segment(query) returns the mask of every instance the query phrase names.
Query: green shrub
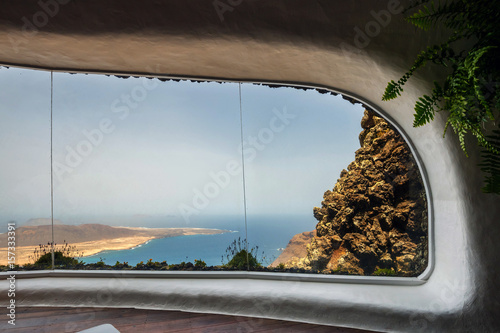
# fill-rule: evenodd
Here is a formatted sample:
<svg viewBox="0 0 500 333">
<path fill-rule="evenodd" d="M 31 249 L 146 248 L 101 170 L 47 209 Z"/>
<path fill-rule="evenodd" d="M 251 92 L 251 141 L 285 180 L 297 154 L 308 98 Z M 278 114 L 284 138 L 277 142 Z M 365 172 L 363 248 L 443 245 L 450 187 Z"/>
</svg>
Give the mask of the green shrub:
<svg viewBox="0 0 500 333">
<path fill-rule="evenodd" d="M 127 269 L 132 267 L 128 265 L 128 262 L 126 262 L 120 263 L 118 260 L 115 265 L 111 267 L 114 269 Z"/>
<path fill-rule="evenodd" d="M 250 269 L 254 269 L 262 267 L 261 263 L 257 258 L 258 250 L 258 246 L 253 247 L 247 252 L 249 245 L 246 239 L 242 241 L 239 237 L 237 241 L 236 238 L 228 247 L 226 250 L 226 258 L 228 261 L 225 265 L 223 262 L 223 267 L 225 268 L 243 270 Z"/>
<path fill-rule="evenodd" d="M 39 266 L 45 263 L 46 264 L 48 254 L 50 258 L 48 263 L 51 267 L 51 254 L 53 250 L 55 254 L 56 253 L 61 253 L 61 256 L 76 259 L 78 259 L 82 257 L 84 253 L 80 251 L 74 245 L 70 245 L 65 240 L 64 243 L 59 245 L 50 243 L 44 244 L 39 244 L 34 250 L 32 255 L 29 255 L 30 262 L 33 262 L 33 266 Z M 43 257 L 45 258 L 39 263 L 41 264 L 35 265 Z M 57 263 L 54 264 L 57 265 Z"/>
<path fill-rule="evenodd" d="M 69 268 L 77 265 L 79 262 L 78 260 L 71 257 L 65 256 L 64 256 L 62 252 L 56 251 L 58 252 L 54 252 L 54 265 L 58 267 L 65 267 Z M 47 268 L 52 267 L 52 253 L 49 252 L 39 257 L 39 258 L 34 264 L 34 266 L 42 267 Z"/>
<path fill-rule="evenodd" d="M 103 268 L 105 265 L 105 261 L 104 263 L 105 258 L 100 257 L 100 261 L 96 262 L 96 264 L 95 265 L 100 268 Z"/>
<path fill-rule="evenodd" d="M 184 261 L 179 264 L 174 264 L 168 265 L 168 269 L 171 270 L 193 270 L 194 266 L 195 267 L 193 263 L 189 262 L 184 262 Z"/>
<path fill-rule="evenodd" d="M 194 267 L 197 268 L 205 268 L 207 266 L 206 262 L 205 262 L 200 259 L 199 260 L 195 259 L 194 261 L 195 261 Z"/>
<path fill-rule="evenodd" d="M 161 263 L 157 261 L 153 262 L 153 260 L 151 259 L 149 259 L 146 264 L 146 267 L 150 269 L 157 269 L 161 268 L 162 264 Z"/>
</svg>

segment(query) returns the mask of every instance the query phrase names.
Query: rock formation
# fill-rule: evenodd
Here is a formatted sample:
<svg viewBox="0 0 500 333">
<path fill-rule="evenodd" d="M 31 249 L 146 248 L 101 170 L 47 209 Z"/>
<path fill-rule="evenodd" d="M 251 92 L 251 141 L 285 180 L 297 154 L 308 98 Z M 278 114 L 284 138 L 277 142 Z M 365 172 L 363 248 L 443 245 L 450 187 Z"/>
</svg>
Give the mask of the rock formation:
<svg viewBox="0 0 500 333">
<path fill-rule="evenodd" d="M 389 269 L 399 276 L 417 276 L 426 268 L 428 257 L 427 205 L 424 186 L 417 166 L 409 148 L 397 131 L 383 119 L 366 110 L 361 125 L 363 129 L 359 136 L 361 147 L 355 154 L 355 159 L 341 174 L 333 189 L 325 192 L 321 207 L 315 207 L 313 211 L 318 222 L 315 235 L 310 234 L 303 256 L 294 256 L 288 249 L 272 264 L 285 263 L 285 267 L 294 267 L 323 272 L 333 272 L 343 274 L 368 275 L 377 274 L 383 269 Z"/>
</svg>

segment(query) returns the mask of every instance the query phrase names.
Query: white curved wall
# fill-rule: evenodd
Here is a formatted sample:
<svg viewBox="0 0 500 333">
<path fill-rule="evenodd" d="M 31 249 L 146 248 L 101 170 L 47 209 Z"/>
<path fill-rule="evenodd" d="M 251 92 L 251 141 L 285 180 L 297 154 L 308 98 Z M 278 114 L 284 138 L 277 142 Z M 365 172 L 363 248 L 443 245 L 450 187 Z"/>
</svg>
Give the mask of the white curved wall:
<svg viewBox="0 0 500 333">
<path fill-rule="evenodd" d="M 302 83 L 333 88 L 357 97 L 386 114 L 400 126 L 412 143 L 424 166 L 432 199 L 434 228 L 434 269 L 426 283 L 419 285 L 391 285 L 309 282 L 257 279 L 160 278 L 130 277 L 117 279 L 108 277 L 77 278 L 65 276 L 18 279 L 17 305 L 87 305 L 172 309 L 246 315 L 386 331 L 494 331 L 500 328 L 498 278 L 500 271 L 497 261 L 500 207 L 500 198 L 480 193 L 481 177 L 477 170 L 478 153 L 472 143 L 469 147 L 471 157 L 465 158 L 452 134 L 442 139 L 443 119 L 440 115 L 432 124 L 416 129 L 412 127 L 412 107 L 416 98 L 427 91 L 435 75 L 430 69 L 410 81 L 403 96 L 391 102 L 380 102 L 387 81 L 399 78 L 428 38 L 403 22 L 397 14 L 389 14 L 391 21 L 377 33 L 373 11 L 399 12 L 398 1 L 373 2 L 366 0 L 349 3 L 338 1 L 234 1 L 233 11 L 224 12 L 222 22 L 211 1 L 201 5 L 198 1 L 159 1 L 138 4 L 132 1 L 90 1 L 65 4 L 60 0 L 58 12 L 30 33 L 23 32 L 24 18 L 32 19 L 41 9 L 34 0 L 21 4 L 3 2 L 0 17 L 0 63 L 75 71 L 119 73 L 150 73 L 164 75 L 296 83 Z M 356 39 L 357 28 L 371 33 L 369 40 Z M 8 296 L 3 292 L 0 298 L 4 303 Z M 347 44 L 353 52 L 346 53 Z"/>
</svg>

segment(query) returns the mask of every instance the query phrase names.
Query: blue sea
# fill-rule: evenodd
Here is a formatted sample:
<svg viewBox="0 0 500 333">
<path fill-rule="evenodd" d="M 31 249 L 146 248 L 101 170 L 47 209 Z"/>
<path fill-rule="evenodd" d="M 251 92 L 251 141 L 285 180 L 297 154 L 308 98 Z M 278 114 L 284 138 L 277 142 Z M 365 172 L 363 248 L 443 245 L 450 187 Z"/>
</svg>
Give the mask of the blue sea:
<svg viewBox="0 0 500 333">
<path fill-rule="evenodd" d="M 247 236 L 245 232 L 245 222 L 243 217 L 220 216 L 200 217 L 187 224 L 169 217 L 157 218 L 139 217 L 140 223 L 128 220 L 126 226 L 135 226 L 156 228 L 161 227 L 194 227 L 224 229 L 231 232 L 221 234 L 209 235 L 197 235 L 170 237 L 159 239 L 154 239 L 149 242 L 128 250 L 104 251 L 92 256 L 82 257 L 81 260 L 87 263 L 94 263 L 102 260 L 107 264 L 114 265 L 117 261 L 126 262 L 130 265 L 135 265 L 141 261 L 145 262 L 150 259 L 161 262 L 165 260 L 169 264 L 184 262 L 193 262 L 196 258 L 204 261 L 210 266 L 227 262 L 226 249 L 235 240 L 248 238 L 249 248 L 259 247 L 255 251 L 259 260 L 265 265 L 272 263 L 287 245 L 289 240 L 297 233 L 314 230 L 317 221 L 311 216 L 268 216 L 247 216 Z M 118 220 L 109 224 L 121 224 Z M 104 223 L 101 220 L 94 223 Z"/>
</svg>

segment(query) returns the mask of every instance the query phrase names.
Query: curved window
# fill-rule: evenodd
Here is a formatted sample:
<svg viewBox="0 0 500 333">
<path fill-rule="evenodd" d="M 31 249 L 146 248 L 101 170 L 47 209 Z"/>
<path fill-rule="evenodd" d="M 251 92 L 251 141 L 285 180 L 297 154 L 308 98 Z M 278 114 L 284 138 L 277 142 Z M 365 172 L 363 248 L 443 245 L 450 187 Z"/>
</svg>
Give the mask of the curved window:
<svg viewBox="0 0 500 333">
<path fill-rule="evenodd" d="M 418 166 L 406 142 L 393 126 L 372 110 L 325 90 L 247 83 L 200 82 L 152 78 L 60 73 L 2 68 L 0 72 L 2 129 L 0 202 L 3 236 L 7 242 L 8 231 L 15 231 L 15 263 L 21 269 L 50 269 L 201 270 L 245 270 L 269 272 L 371 275 L 419 276 L 428 264 L 428 218 L 426 194 Z M 9 265 L 8 246 L 1 248 L 0 265 Z"/>
</svg>

